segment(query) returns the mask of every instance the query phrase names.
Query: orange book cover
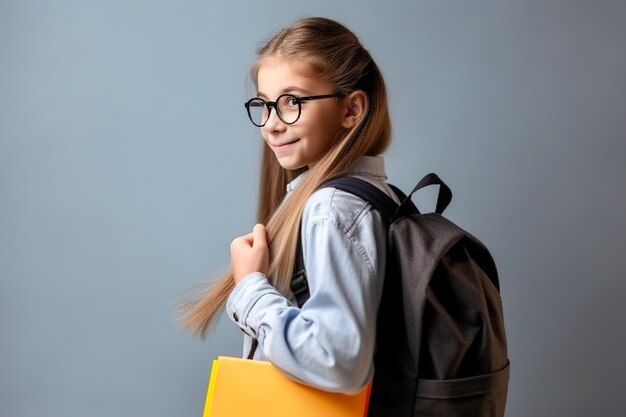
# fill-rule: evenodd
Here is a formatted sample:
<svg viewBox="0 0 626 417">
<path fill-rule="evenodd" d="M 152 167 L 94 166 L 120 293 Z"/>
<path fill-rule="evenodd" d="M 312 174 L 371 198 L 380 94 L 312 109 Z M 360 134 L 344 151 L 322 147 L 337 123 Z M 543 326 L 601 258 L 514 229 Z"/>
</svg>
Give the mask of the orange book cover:
<svg viewBox="0 0 626 417">
<path fill-rule="evenodd" d="M 220 356 L 214 361 L 208 387 L 203 417 L 237 417 L 241 416 L 302 417 L 366 417 L 371 384 L 355 395 L 328 392 L 304 385 L 290 379 L 271 363 L 267 362 Z"/>
</svg>

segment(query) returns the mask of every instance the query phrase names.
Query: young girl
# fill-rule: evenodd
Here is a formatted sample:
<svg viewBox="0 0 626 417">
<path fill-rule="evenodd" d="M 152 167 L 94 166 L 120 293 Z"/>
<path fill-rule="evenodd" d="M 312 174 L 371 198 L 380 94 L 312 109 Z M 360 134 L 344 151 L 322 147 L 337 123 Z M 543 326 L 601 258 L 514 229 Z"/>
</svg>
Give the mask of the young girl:
<svg viewBox="0 0 626 417">
<path fill-rule="evenodd" d="M 361 390 L 372 378 L 377 311 L 381 295 L 386 259 L 386 230 L 380 214 L 360 198 L 333 188 L 317 188 L 330 178 L 347 175 L 359 177 L 372 183 L 393 197 L 393 192 L 388 188 L 381 154 L 389 145 L 391 129 L 384 81 L 375 62 L 353 33 L 337 22 L 323 18 L 305 18 L 280 31 L 260 49 L 251 73 L 257 89 L 257 96 L 244 103 L 251 122 L 258 127 L 264 140 L 257 224 L 249 234 L 234 239 L 231 245 L 231 271 L 204 296 L 191 304 L 184 317 L 186 327 L 203 337 L 224 305 L 228 315 L 244 332 L 244 356 L 251 352 L 256 360 L 269 360 L 293 379 L 325 390 L 352 393 Z M 289 287 L 294 268 L 298 238 L 301 243 L 310 294 L 308 301 L 299 309 Z"/>
</svg>

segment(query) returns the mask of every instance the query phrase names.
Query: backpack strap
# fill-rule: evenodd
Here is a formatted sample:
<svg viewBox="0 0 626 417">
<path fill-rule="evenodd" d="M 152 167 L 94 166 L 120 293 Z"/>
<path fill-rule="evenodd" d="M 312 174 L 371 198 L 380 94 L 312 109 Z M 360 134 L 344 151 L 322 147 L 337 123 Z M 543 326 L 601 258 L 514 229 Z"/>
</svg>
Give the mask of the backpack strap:
<svg viewBox="0 0 626 417">
<path fill-rule="evenodd" d="M 328 187 L 333 187 L 350 193 L 368 202 L 376 209 L 391 223 L 397 218 L 403 215 L 414 213 L 420 213 L 414 204 L 411 199 L 414 193 L 423 188 L 433 185 L 439 185 L 439 190 L 435 212 L 441 215 L 453 199 L 451 190 L 440 178 L 436 173 L 429 173 L 422 178 L 407 196 L 398 188 L 392 184 L 388 184 L 401 202 L 400 206 L 390 197 L 384 192 L 377 187 L 367 181 L 354 177 L 338 177 L 330 180 L 323 184 L 321 188 Z"/>
<path fill-rule="evenodd" d="M 420 212 L 411 200 L 412 195 L 419 190 L 430 185 L 440 185 L 435 212 L 441 214 L 451 202 L 452 193 L 449 187 L 434 173 L 429 173 L 421 179 L 408 196 L 392 184 L 388 184 L 401 202 L 400 206 L 382 190 L 365 180 L 348 176 L 338 177 L 325 182 L 320 188 L 333 187 L 352 194 L 366 201 L 379 211 L 389 226 L 395 219 L 408 214 Z M 303 306 L 310 296 L 301 242 L 301 235 L 298 239 L 295 269 L 290 286 L 299 307 Z"/>
<path fill-rule="evenodd" d="M 379 211 L 388 224 L 391 224 L 396 217 L 399 206 L 395 201 L 384 192 L 377 187 L 365 180 L 359 178 L 346 176 L 347 177 L 338 177 L 330 180 L 323 184 L 322 187 L 332 187 L 347 192 L 356 196 L 371 204 L 375 209 Z M 395 194 L 401 193 L 397 196 L 402 201 L 406 199 L 401 191 L 396 187 L 391 187 Z"/>
<path fill-rule="evenodd" d="M 300 309 L 310 296 L 310 295 L 304 262 L 301 240 L 301 235 L 299 234 L 297 246 L 295 271 L 290 283 L 290 288 L 296 299 L 297 305 Z"/>
<path fill-rule="evenodd" d="M 445 209 L 447 208 L 451 201 L 452 195 L 451 189 L 434 173 L 429 173 L 422 178 L 410 193 L 407 198 L 403 200 L 401 206 L 398 211 L 398 214 L 405 214 L 413 209 L 409 205 L 412 195 L 419 190 L 431 185 L 439 185 L 439 192 L 436 205 L 435 213 L 442 214 Z"/>
</svg>

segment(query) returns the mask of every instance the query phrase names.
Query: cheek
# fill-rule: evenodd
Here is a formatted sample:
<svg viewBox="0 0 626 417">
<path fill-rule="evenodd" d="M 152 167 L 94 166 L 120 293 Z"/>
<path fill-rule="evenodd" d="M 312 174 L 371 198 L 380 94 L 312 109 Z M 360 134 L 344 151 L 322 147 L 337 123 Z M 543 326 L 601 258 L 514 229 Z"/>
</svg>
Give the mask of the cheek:
<svg viewBox="0 0 626 417">
<path fill-rule="evenodd" d="M 339 134 L 342 129 L 341 123 L 336 117 L 334 118 L 330 114 L 326 121 L 323 125 L 322 132 L 323 130 L 323 136 L 326 141 L 333 142 L 337 139 L 337 135 Z"/>
<path fill-rule="evenodd" d="M 334 136 L 342 127 L 342 116 L 340 107 L 337 105 L 328 109 L 328 110 L 324 116 L 325 123 L 326 129 L 324 130 L 332 136 Z"/>
</svg>

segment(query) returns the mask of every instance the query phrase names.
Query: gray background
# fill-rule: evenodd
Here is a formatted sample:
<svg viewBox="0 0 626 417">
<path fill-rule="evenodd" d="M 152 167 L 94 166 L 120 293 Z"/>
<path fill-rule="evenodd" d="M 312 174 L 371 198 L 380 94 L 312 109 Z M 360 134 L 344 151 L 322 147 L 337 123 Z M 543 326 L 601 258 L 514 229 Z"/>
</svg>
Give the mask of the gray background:
<svg viewBox="0 0 626 417">
<path fill-rule="evenodd" d="M 625 339 L 623 316 L 626 191 L 626 3 L 618 1 L 471 1 L 363 2 L 96 0 L 0 0 L 0 417 L 87 416 L 200 416 L 212 359 L 219 354 L 240 354 L 240 334 L 225 320 L 204 344 L 175 328 L 170 301 L 194 284 L 211 277 L 228 263 L 229 241 L 253 226 L 256 200 L 259 136 L 246 119 L 242 103 L 252 93 L 246 76 L 257 44 L 280 27 L 306 15 L 323 15 L 341 20 L 357 33 L 380 65 L 388 84 L 395 140 L 387 155 L 389 180 L 406 189 L 428 171 L 438 171 L 456 193 L 448 216 L 479 236 L 492 250 L 500 269 L 512 368 L 507 416 L 622 416 Z"/>
</svg>

